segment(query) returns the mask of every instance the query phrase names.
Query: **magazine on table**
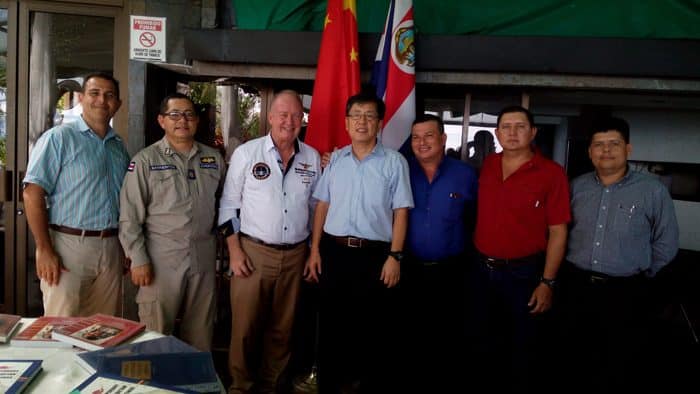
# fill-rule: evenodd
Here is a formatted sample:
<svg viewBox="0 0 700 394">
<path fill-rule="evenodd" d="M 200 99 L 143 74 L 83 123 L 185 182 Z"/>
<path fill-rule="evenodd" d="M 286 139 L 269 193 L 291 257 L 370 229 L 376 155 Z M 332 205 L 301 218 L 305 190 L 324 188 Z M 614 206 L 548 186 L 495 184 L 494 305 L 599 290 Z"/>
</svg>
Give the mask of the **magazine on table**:
<svg viewBox="0 0 700 394">
<path fill-rule="evenodd" d="M 52 335 L 52 339 L 68 343 L 87 350 L 97 350 L 121 344 L 145 330 L 145 324 L 136 322 L 129 320 L 103 314 L 97 314 L 89 317 L 82 318 L 71 325 L 64 326 L 53 330 Z"/>
</svg>

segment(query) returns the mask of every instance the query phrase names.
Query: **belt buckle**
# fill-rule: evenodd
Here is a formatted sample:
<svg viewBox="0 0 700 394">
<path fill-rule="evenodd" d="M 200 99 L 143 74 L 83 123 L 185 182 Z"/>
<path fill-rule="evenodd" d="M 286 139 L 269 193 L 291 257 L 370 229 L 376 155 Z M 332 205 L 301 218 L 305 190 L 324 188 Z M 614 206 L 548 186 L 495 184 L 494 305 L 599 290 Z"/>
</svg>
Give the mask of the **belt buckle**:
<svg viewBox="0 0 700 394">
<path fill-rule="evenodd" d="M 362 239 L 354 237 L 347 237 L 347 247 L 352 248 L 361 248 L 362 246 Z"/>
<path fill-rule="evenodd" d="M 608 280 L 608 278 L 592 274 L 591 276 L 590 274 L 590 281 L 591 283 L 596 285 L 599 284 L 605 284 Z"/>
<path fill-rule="evenodd" d="M 492 258 L 486 258 L 485 260 L 485 264 L 486 264 L 488 268 L 493 270 L 498 268 L 496 264 L 495 265 L 496 260 Z"/>
</svg>

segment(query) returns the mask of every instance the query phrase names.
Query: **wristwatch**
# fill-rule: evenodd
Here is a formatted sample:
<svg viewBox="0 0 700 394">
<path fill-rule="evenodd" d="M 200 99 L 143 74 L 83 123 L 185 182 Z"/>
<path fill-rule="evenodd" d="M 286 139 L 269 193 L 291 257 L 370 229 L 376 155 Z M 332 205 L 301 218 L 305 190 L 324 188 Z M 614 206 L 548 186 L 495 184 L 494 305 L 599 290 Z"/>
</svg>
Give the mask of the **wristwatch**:
<svg viewBox="0 0 700 394">
<path fill-rule="evenodd" d="M 393 257 L 396 261 L 400 262 L 402 261 L 404 256 L 402 251 L 390 251 L 388 255 L 391 257 Z"/>
<path fill-rule="evenodd" d="M 554 289 L 557 284 L 558 283 L 556 279 L 548 279 L 542 276 L 541 278 L 540 276 L 540 282 L 543 283 L 552 289 Z"/>
</svg>

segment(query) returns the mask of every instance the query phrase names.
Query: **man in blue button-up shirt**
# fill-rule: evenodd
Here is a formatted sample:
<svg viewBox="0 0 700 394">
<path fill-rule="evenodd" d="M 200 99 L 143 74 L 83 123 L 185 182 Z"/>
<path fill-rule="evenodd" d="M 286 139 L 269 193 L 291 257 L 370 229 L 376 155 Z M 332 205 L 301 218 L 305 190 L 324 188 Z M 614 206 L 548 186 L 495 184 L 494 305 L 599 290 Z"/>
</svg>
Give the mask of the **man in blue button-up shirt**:
<svg viewBox="0 0 700 394">
<path fill-rule="evenodd" d="M 472 245 L 471 237 L 475 216 L 475 204 L 477 196 L 477 178 L 475 170 L 469 165 L 456 159 L 445 156 L 446 136 L 442 119 L 434 115 L 420 115 L 413 123 L 411 133 L 411 145 L 414 156 L 408 159 L 412 191 L 415 207 L 409 211 L 409 221 L 406 243 L 407 255 L 402 267 L 402 285 L 406 293 L 405 307 L 407 320 L 404 331 L 413 345 L 405 347 L 409 354 L 405 358 L 411 376 L 416 377 L 410 382 L 418 392 L 445 392 L 458 391 L 458 379 L 462 364 L 453 360 L 462 358 L 461 348 L 464 331 L 463 320 L 465 316 L 465 274 Z"/>
<path fill-rule="evenodd" d="M 360 94 L 349 98 L 346 107 L 346 128 L 353 143 L 333 153 L 313 195 L 318 201 L 314 217 L 311 249 L 305 272 L 307 280 L 320 281 L 319 387 L 322 393 L 336 393 L 346 384 L 360 379 L 363 392 L 386 392 L 377 384 L 391 382 L 387 368 L 392 366 L 387 357 L 398 333 L 389 326 L 397 308 L 389 302 L 400 279 L 400 263 L 402 259 L 408 212 L 413 205 L 406 161 L 398 152 L 384 147 L 377 140 L 385 109 L 384 103 L 373 95 Z"/>
<path fill-rule="evenodd" d="M 76 122 L 60 125 L 45 132 L 37 142 L 30 155 L 23 194 L 28 223 L 36 242 L 36 270 L 41 283 L 45 316 L 84 316 L 96 313 L 116 314 L 120 296 L 120 279 L 123 254 L 117 235 L 119 219 L 119 191 L 130 159 L 121 139 L 108 124 L 120 106 L 118 82 L 110 75 L 94 74 L 85 78 L 82 91 L 77 95 L 84 112 Z"/>
<path fill-rule="evenodd" d="M 575 351 L 571 352 L 574 373 L 587 376 L 583 383 L 591 383 L 592 387 L 581 385 L 583 392 L 633 391 L 633 383 L 644 382 L 644 369 L 649 363 L 643 356 L 648 337 L 648 315 L 651 308 L 648 278 L 652 277 L 673 259 L 678 249 L 678 227 L 672 200 L 666 187 L 655 179 L 630 169 L 626 162 L 632 152 L 627 121 L 617 118 L 607 118 L 595 122 L 587 151 L 596 171 L 578 177 L 571 184 L 571 205 L 573 219 L 569 236 L 567 260 L 562 273 L 562 302 L 571 339 L 566 342 L 575 346 Z"/>
</svg>

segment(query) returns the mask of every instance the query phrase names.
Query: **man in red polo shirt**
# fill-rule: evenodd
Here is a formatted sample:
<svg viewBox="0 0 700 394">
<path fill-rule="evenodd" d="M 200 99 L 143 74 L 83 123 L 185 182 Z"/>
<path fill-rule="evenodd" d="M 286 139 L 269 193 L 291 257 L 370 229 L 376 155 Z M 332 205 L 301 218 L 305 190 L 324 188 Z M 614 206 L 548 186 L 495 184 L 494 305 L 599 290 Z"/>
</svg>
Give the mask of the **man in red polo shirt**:
<svg viewBox="0 0 700 394">
<path fill-rule="evenodd" d="M 470 324 L 474 329 L 474 348 L 479 351 L 477 377 L 489 379 L 491 385 L 496 381 L 509 385 L 501 391 L 528 392 L 542 383 L 542 376 L 536 373 L 535 341 L 538 316 L 551 308 L 556 275 L 565 252 L 567 228 L 570 217 L 568 180 L 562 167 L 543 156 L 531 146 L 537 132 L 531 113 L 523 107 L 514 106 L 503 109 L 498 117 L 496 135 L 503 149 L 502 153 L 489 155 L 483 163 L 479 183 L 477 224 L 475 234 L 475 246 L 479 252 L 473 277 L 474 305 Z M 496 370 L 497 379 L 489 375 Z"/>
</svg>

